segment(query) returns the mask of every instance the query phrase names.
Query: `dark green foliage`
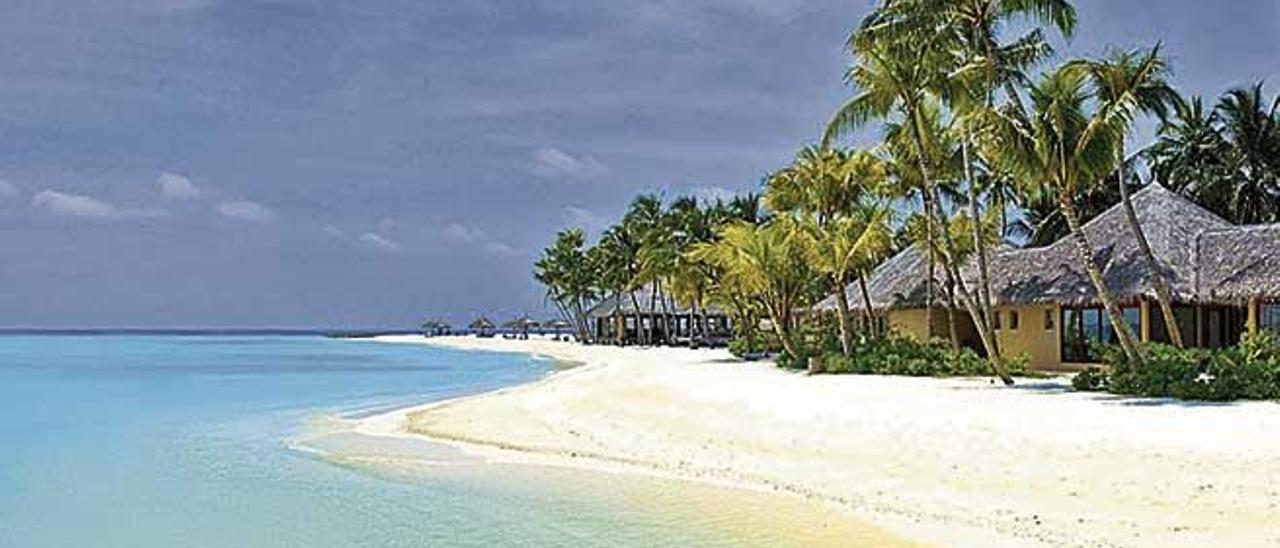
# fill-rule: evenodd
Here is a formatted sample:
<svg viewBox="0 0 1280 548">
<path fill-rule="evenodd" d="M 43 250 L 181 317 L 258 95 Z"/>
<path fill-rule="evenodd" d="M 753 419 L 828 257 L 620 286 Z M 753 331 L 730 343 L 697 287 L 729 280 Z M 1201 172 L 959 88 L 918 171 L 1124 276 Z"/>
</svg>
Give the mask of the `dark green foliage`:
<svg viewBox="0 0 1280 548">
<path fill-rule="evenodd" d="M 1123 353 L 1111 348 L 1101 350 L 1101 356 L 1109 370 L 1093 368 L 1077 375 L 1072 383 L 1077 390 L 1099 390 L 1124 395 L 1147 397 L 1168 397 L 1190 400 L 1223 401 L 1242 400 L 1280 400 L 1280 344 L 1274 336 L 1265 334 L 1248 336 L 1237 346 L 1219 350 L 1197 349 L 1180 349 L 1165 345 L 1148 345 L 1147 358 L 1141 365 L 1124 358 Z"/>
<path fill-rule="evenodd" d="M 1072 377 L 1072 385 L 1075 390 L 1082 391 L 1103 391 L 1107 390 L 1108 374 L 1098 367 L 1090 367 Z"/>
<path fill-rule="evenodd" d="M 861 374 L 948 377 L 988 376 L 992 374 L 992 367 L 987 361 L 969 349 L 954 350 L 948 344 L 938 341 L 922 343 L 908 337 L 893 336 L 885 338 L 869 340 L 858 345 L 850 357 L 845 357 L 836 352 L 828 353 L 825 357 L 826 372 L 834 374 Z M 1009 372 L 1014 375 L 1025 375 L 1025 363 L 1019 360 L 1011 360 L 1007 365 Z"/>
<path fill-rule="evenodd" d="M 740 334 L 729 342 L 728 349 L 735 357 L 742 358 L 750 355 L 775 354 L 782 352 L 782 347 L 776 336 L 771 333 L 758 331 L 751 331 L 746 334 Z"/>
</svg>

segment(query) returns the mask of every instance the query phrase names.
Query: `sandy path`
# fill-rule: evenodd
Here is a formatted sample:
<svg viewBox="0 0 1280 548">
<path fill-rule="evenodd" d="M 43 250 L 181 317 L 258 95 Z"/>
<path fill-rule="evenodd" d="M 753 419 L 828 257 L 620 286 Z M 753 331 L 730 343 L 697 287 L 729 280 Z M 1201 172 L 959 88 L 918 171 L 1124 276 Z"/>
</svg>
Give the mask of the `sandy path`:
<svg viewBox="0 0 1280 548">
<path fill-rule="evenodd" d="M 847 376 L 808 377 L 782 371 L 763 363 L 736 363 L 724 351 L 590 347 L 544 340 L 520 341 L 447 338 L 428 342 L 458 348 L 529 352 L 587 364 L 534 384 L 370 419 L 365 431 L 420 435 L 531 455 L 573 466 L 629 465 L 678 476 L 764 486 L 832 502 L 906 537 L 947 546 L 1249 546 L 1280 545 L 1280 404 L 1199 405 L 1066 393 L 1064 381 L 1022 381 L 1016 389 L 997 387 L 984 380 L 949 380 Z M 383 339 L 388 342 L 427 344 L 421 337 Z"/>
</svg>

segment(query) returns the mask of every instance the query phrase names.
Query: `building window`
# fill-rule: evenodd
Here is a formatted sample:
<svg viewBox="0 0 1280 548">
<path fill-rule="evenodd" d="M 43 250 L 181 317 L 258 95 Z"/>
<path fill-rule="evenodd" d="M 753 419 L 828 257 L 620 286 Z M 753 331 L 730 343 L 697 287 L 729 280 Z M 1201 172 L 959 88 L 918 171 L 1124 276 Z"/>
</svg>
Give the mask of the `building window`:
<svg viewBox="0 0 1280 548">
<path fill-rule="evenodd" d="M 1280 303 L 1261 303 L 1259 306 L 1259 325 L 1262 329 L 1266 329 L 1280 335 Z"/>
<path fill-rule="evenodd" d="M 1016 311 L 1009 311 L 1009 331 L 1017 331 L 1019 328 L 1019 313 Z"/>
<path fill-rule="evenodd" d="M 1045 330 L 1050 331 L 1055 330 L 1055 315 L 1053 309 L 1046 309 L 1044 312 L 1044 326 Z"/>
<path fill-rule="evenodd" d="M 1063 332 L 1061 340 L 1061 353 L 1063 362 L 1089 363 L 1097 360 L 1091 350 L 1091 342 L 1099 342 L 1107 344 L 1119 344 L 1118 335 L 1110 320 L 1110 316 L 1101 307 L 1062 307 L 1062 318 Z M 1140 332 L 1141 310 L 1135 307 L 1121 308 L 1123 318 L 1137 336 Z"/>
<path fill-rule="evenodd" d="M 1002 325 L 1001 320 L 1002 313 L 998 311 L 993 311 L 993 330 L 998 331 L 1002 329 Z"/>
</svg>

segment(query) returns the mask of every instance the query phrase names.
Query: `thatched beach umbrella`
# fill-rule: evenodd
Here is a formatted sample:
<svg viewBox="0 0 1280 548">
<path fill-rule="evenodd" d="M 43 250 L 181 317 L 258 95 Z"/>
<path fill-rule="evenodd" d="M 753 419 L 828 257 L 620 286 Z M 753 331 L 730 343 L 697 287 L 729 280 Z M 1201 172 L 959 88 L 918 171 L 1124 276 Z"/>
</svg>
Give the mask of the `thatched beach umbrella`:
<svg viewBox="0 0 1280 548">
<path fill-rule="evenodd" d="M 453 330 L 449 323 L 439 320 L 430 320 L 423 323 L 421 327 L 424 334 L 428 336 L 436 336 L 447 335 Z"/>
<path fill-rule="evenodd" d="M 481 316 L 469 324 L 469 329 L 476 333 L 478 336 L 485 337 L 492 337 L 496 326 L 493 322 L 486 317 Z"/>
<path fill-rule="evenodd" d="M 522 338 L 527 338 L 530 330 L 535 329 L 539 327 L 539 323 L 526 315 L 514 319 L 505 323 L 503 328 L 520 332 Z"/>
</svg>

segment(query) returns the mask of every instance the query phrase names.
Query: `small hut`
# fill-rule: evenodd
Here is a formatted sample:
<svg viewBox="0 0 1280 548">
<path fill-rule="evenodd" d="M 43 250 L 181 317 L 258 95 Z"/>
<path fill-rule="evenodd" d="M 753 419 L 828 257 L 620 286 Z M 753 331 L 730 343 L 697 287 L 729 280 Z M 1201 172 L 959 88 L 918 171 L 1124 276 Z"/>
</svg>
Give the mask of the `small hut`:
<svg viewBox="0 0 1280 548">
<path fill-rule="evenodd" d="M 495 336 L 496 330 L 496 325 L 486 317 L 482 316 L 469 324 L 469 328 L 475 336 L 483 338 L 491 338 Z"/>
<path fill-rule="evenodd" d="M 560 340 L 563 335 L 567 335 L 572 329 L 572 325 L 570 322 L 557 318 L 542 321 L 542 325 L 544 333 L 549 331 L 556 340 Z"/>
<path fill-rule="evenodd" d="M 422 323 L 422 331 L 425 337 L 433 337 L 446 336 L 452 334 L 452 326 L 446 322 L 438 320 L 432 320 Z"/>
<path fill-rule="evenodd" d="M 521 339 L 528 339 L 530 331 L 539 328 L 539 322 L 527 316 L 522 316 L 505 323 L 503 326 L 509 333 Z"/>
</svg>

